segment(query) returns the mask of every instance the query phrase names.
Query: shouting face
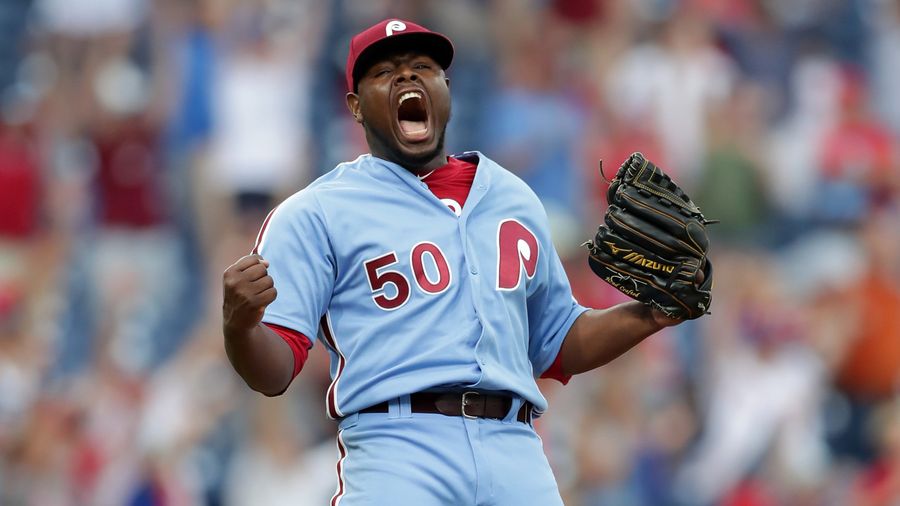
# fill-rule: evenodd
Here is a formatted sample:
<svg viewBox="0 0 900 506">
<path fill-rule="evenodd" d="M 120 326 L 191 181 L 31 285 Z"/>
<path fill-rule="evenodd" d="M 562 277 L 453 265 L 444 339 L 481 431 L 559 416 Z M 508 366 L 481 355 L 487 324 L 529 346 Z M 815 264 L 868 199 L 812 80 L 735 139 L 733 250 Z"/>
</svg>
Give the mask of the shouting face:
<svg viewBox="0 0 900 506">
<path fill-rule="evenodd" d="M 373 155 L 396 163 L 414 172 L 431 170 L 446 163 L 443 149 L 445 129 L 450 115 L 449 81 L 445 76 L 443 69 L 428 55 L 419 51 L 399 50 L 380 53 L 359 77 L 357 93 L 347 93 L 347 104 L 357 121 L 363 125 L 369 147 Z"/>
</svg>

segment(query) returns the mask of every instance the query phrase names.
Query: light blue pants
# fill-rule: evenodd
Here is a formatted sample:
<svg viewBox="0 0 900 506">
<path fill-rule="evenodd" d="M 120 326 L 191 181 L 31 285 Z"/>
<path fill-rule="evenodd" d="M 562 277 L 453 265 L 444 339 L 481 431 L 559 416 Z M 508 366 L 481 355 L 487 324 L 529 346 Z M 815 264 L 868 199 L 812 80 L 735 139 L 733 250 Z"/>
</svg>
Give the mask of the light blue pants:
<svg viewBox="0 0 900 506">
<path fill-rule="evenodd" d="M 340 422 L 338 438 L 338 489 L 329 506 L 445 506 L 511 506 L 534 505 L 546 506 L 563 505 L 557 485 L 542 447 L 542 442 L 531 425 L 514 420 L 521 402 L 516 401 L 506 419 L 471 419 L 434 414 L 410 413 L 408 395 L 400 400 L 391 401 L 389 413 L 368 413 L 351 415 Z"/>
</svg>

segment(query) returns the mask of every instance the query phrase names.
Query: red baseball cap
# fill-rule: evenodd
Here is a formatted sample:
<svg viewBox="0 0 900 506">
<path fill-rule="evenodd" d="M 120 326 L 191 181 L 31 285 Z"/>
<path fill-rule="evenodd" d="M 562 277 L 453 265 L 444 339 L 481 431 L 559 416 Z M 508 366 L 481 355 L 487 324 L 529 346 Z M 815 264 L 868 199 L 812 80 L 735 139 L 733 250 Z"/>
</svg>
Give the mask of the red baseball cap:
<svg viewBox="0 0 900 506">
<path fill-rule="evenodd" d="M 395 19 L 386 19 L 357 34 L 351 39 L 346 68 L 346 78 L 348 90 L 355 92 L 358 73 L 364 70 L 360 64 L 378 48 L 386 47 L 392 44 L 401 44 L 412 49 L 421 50 L 433 58 L 443 69 L 447 69 L 451 64 L 454 52 L 454 48 L 449 38 L 439 33 L 431 31 L 417 24 L 407 21 Z"/>
</svg>

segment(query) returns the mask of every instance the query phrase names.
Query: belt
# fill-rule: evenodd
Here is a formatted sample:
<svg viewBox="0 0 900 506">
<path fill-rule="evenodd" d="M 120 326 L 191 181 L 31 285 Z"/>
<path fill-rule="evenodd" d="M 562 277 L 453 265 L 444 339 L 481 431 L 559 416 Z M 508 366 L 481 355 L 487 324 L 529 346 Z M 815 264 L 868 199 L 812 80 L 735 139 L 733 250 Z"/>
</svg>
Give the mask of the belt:
<svg viewBox="0 0 900 506">
<path fill-rule="evenodd" d="M 448 416 L 462 416 L 468 418 L 483 418 L 502 419 L 506 417 L 512 405 L 512 399 L 504 395 L 485 394 L 474 391 L 464 392 L 422 392 L 410 394 L 410 408 L 413 413 L 425 413 L 442 414 Z M 517 413 L 516 420 L 525 423 L 529 423 L 532 409 L 532 403 L 525 401 Z M 389 403 L 386 401 L 360 410 L 359 413 L 389 413 Z"/>
</svg>

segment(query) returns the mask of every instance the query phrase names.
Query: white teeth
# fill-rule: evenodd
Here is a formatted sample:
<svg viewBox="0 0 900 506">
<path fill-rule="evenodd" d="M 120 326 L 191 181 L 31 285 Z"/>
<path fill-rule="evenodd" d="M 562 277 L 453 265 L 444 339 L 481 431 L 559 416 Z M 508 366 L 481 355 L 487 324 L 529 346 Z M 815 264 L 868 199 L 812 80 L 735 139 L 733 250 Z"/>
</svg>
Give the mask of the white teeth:
<svg viewBox="0 0 900 506">
<path fill-rule="evenodd" d="M 421 99 L 422 97 L 421 93 L 416 91 L 411 91 L 402 94 L 399 99 L 399 104 L 401 104 L 406 100 L 412 98 L 417 98 Z"/>
</svg>

